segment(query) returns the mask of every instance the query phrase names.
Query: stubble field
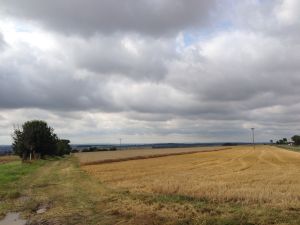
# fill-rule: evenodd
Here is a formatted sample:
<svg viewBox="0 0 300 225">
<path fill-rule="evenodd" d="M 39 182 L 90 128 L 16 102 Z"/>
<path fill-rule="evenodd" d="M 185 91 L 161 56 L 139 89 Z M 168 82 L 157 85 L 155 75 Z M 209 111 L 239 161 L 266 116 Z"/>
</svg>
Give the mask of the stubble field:
<svg viewBox="0 0 300 225">
<path fill-rule="evenodd" d="M 234 147 L 229 150 L 214 152 L 207 152 L 183 155 L 113 163 L 107 164 L 85 166 L 82 168 L 95 178 L 113 188 L 118 189 L 122 189 L 137 193 L 173 194 L 207 200 L 217 203 L 232 202 L 236 202 L 248 204 L 265 204 L 283 208 L 300 208 L 300 154 L 269 146 L 258 146 L 254 149 L 251 147 L 244 147 Z"/>
<path fill-rule="evenodd" d="M 114 162 L 126 161 L 130 160 L 139 159 L 155 158 L 160 157 L 171 155 L 179 155 L 193 153 L 197 152 L 216 151 L 224 149 L 228 149 L 227 147 L 217 146 L 212 147 L 203 147 L 181 148 L 174 148 L 152 149 L 130 149 L 126 150 L 108 151 L 89 152 L 75 153 L 75 155 L 79 160 L 81 165 L 87 165 L 107 163 Z"/>
<path fill-rule="evenodd" d="M 16 161 L 0 163 L 0 221 L 10 212 L 19 212 L 21 218 L 27 220 L 27 224 L 74 225 L 88 224 L 101 225 L 119 224 L 126 225 L 239 225 L 300 225 L 300 153 L 268 146 L 257 146 L 256 149 L 245 147 L 235 147 L 225 150 L 150 158 L 126 161 L 105 163 L 94 165 L 81 165 L 75 156 L 37 161 L 30 163 L 23 163 Z M 47 211 L 39 215 L 40 209 Z M 113 155 L 116 161 L 118 155 Z M 185 153 L 191 152 L 188 148 Z"/>
</svg>

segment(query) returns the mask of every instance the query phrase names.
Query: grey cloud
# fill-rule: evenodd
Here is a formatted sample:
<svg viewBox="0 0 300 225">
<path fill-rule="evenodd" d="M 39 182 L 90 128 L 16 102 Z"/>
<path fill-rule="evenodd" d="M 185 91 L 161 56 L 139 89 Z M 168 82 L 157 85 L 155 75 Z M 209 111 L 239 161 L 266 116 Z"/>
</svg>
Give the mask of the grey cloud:
<svg viewBox="0 0 300 225">
<path fill-rule="evenodd" d="M 130 119 L 140 121 L 151 121 L 155 122 L 160 121 L 167 121 L 173 118 L 173 116 L 169 114 L 163 114 L 155 113 L 157 114 L 151 113 L 138 113 L 134 111 L 129 112 L 125 113 L 125 116 Z"/>
<path fill-rule="evenodd" d="M 57 18 L 51 18 L 53 7 L 58 6 L 57 2 L 45 2 L 43 6 L 35 1 L 28 1 L 28 6 L 18 2 L 18 9 L 11 8 L 17 1 L 3 2 L 8 14 L 27 17 L 39 21 L 60 31 L 66 28 L 67 32 L 78 33 L 89 32 L 89 36 L 70 36 L 54 33 L 53 37 L 59 46 L 46 53 L 31 46 L 18 45 L 13 48 L 6 48 L 4 53 L 0 52 L 0 107 L 6 121 L 13 121 L 16 117 L 21 121 L 30 118 L 40 117 L 50 121 L 60 133 L 84 142 L 95 141 L 99 136 L 112 140 L 116 136 L 147 140 L 147 136 L 155 138 L 161 136 L 167 140 L 176 140 L 183 135 L 187 140 L 236 141 L 248 141 L 250 135 L 249 128 L 253 126 L 257 127 L 260 140 L 266 140 L 284 135 L 288 137 L 299 130 L 299 90 L 300 78 L 299 73 L 300 45 L 295 24 L 276 24 L 277 17 L 271 21 L 262 12 L 269 8 L 273 17 L 276 13 L 275 8 L 285 1 L 266 1 L 271 5 L 258 4 L 265 1 L 242 1 L 236 8 L 248 7 L 251 15 L 256 15 L 253 24 L 247 24 L 248 18 L 240 14 L 233 14 L 235 21 L 231 27 L 218 30 L 192 41 L 183 40 L 182 46 L 178 47 L 178 35 L 160 38 L 156 36 L 186 29 L 198 23 L 193 16 L 197 4 L 211 4 L 203 1 L 191 2 L 174 14 L 169 13 L 168 17 L 178 16 L 171 24 L 158 24 L 157 20 L 165 21 L 164 14 L 151 19 L 155 12 L 159 13 L 172 1 L 151 1 L 151 4 L 158 4 L 158 8 L 149 7 L 146 13 L 146 6 L 150 1 L 140 1 L 127 11 L 122 11 L 116 20 L 97 20 L 101 17 L 112 18 L 121 8 L 108 9 L 109 1 L 96 2 L 89 15 L 84 11 L 89 8 L 82 7 L 82 12 L 77 9 L 79 2 L 75 1 L 73 12 L 66 8 L 70 1 L 61 1 L 62 8 L 57 9 Z M 102 13 L 99 18 L 95 14 L 100 3 L 105 5 L 103 9 L 112 14 Z M 136 21 L 132 21 L 130 10 L 136 11 Z M 184 10 L 187 18 L 179 18 L 180 10 Z M 123 1 L 118 4 L 123 7 L 132 1 Z M 67 19 L 63 19 L 62 12 L 70 13 Z M 257 3 L 253 9 L 249 7 L 253 2 Z M 74 19 L 75 12 L 79 16 Z M 152 23 L 158 25 L 154 29 Z M 140 34 L 127 33 L 133 31 Z M 146 16 L 141 16 L 142 11 Z"/>
<path fill-rule="evenodd" d="M 49 59 L 51 62 L 51 56 L 44 60 L 33 54 L 31 48 L 26 48 L 16 52 L 10 56 L 0 56 L 1 61 L 0 68 L 0 108 L 9 108 L 13 109 L 18 108 L 38 108 L 60 110 L 77 110 L 91 108 L 96 106 L 105 111 L 109 109 L 111 111 L 115 110 L 114 106 L 110 104 L 105 92 L 101 93 L 97 96 L 93 96 L 94 91 L 98 89 L 98 84 L 90 80 L 76 79 L 73 74 L 75 71 L 71 68 L 58 67 L 57 65 L 51 66 L 48 62 Z"/>
<path fill-rule="evenodd" d="M 256 101 L 257 105 L 253 107 L 259 107 L 261 98 L 268 100 L 272 104 L 281 104 L 280 100 L 284 97 L 289 97 L 296 96 L 300 93 L 298 88 L 300 80 L 298 73 L 300 69 L 298 61 L 300 57 L 299 52 L 299 44 L 295 45 L 291 44 L 288 40 L 277 37 L 271 37 L 267 35 L 255 34 L 248 31 L 238 32 L 230 32 L 220 33 L 215 39 L 211 39 L 206 42 L 201 43 L 198 47 L 200 53 L 204 59 L 200 61 L 189 58 L 185 59 L 185 55 L 189 55 L 189 53 L 184 53 L 180 64 L 175 62 L 167 79 L 175 87 L 185 92 L 197 93 L 200 99 L 204 101 L 227 102 L 235 102 L 237 106 L 242 103 L 244 104 L 248 101 Z M 265 104 L 271 104 L 266 101 Z"/>
<path fill-rule="evenodd" d="M 166 80 L 162 80 L 158 84 L 147 81 L 138 82 L 134 80 L 127 80 L 126 76 L 132 76 L 126 71 L 119 70 L 119 73 L 126 77 L 122 79 L 116 78 L 110 74 L 101 76 L 93 75 L 83 79 L 78 79 L 73 75 L 78 73 L 78 68 L 68 67 L 68 63 L 63 63 L 66 67 L 50 67 L 46 61 L 51 60 L 52 55 L 45 61 L 37 60 L 35 55 L 30 54 L 31 49 L 24 49 L 16 54 L 14 60 L 19 66 L 9 63 L 12 58 L 7 58 L 1 66 L 1 92 L 1 108 L 15 108 L 34 107 L 53 110 L 97 110 L 105 112 L 136 112 L 135 116 L 143 120 L 167 120 L 178 117 L 194 118 L 198 117 L 216 120 L 232 120 L 250 119 L 247 111 L 275 104 L 293 104 L 286 99 L 292 99 L 291 96 L 298 95 L 297 86 L 299 82 L 298 73 L 285 75 L 270 72 L 268 63 L 265 68 L 260 65 L 256 68 L 256 62 L 245 60 L 243 64 L 238 64 L 233 69 L 222 66 L 227 62 L 219 59 L 210 64 L 211 59 L 202 61 L 189 74 L 189 68 L 184 67 L 179 70 L 181 79 L 173 81 L 173 69 Z M 205 75 L 204 71 L 209 71 L 210 76 Z M 244 67 L 250 68 L 242 73 Z M 243 50 L 237 47 L 237 52 Z M 174 68 L 178 69 L 175 65 L 171 64 Z M 133 118 L 133 113 L 128 118 Z M 223 75 L 221 70 L 226 71 Z M 28 54 L 22 55 L 25 51 Z M 176 58 L 176 62 L 181 59 Z M 296 88 L 288 88 L 294 86 Z M 153 116 L 146 115 L 153 114 Z"/>
<path fill-rule="evenodd" d="M 230 0 L 228 1 L 235 5 L 230 10 L 223 10 L 224 15 L 233 25 L 236 29 L 253 30 L 251 31 L 266 33 L 280 37 L 285 37 L 290 39 L 294 39 L 299 37 L 300 33 L 298 28 L 300 24 L 300 18 L 299 14 L 300 6 L 299 1 L 295 0 L 284 0 L 250 1 L 246 0 L 237 2 Z"/>
<path fill-rule="evenodd" d="M 122 36 L 118 35 L 110 36 L 101 36 L 97 35 L 87 40 L 73 38 L 65 39 L 63 41 L 63 46 L 73 59 L 75 64 L 80 68 L 85 69 L 100 75 L 114 75 L 123 76 L 137 80 L 144 80 L 157 81 L 162 80 L 167 72 L 167 62 L 176 57 L 176 53 L 173 49 L 174 45 L 173 41 L 165 40 L 157 40 L 150 38 L 144 38 L 136 35 L 130 36 Z"/>
<path fill-rule="evenodd" d="M 3 35 L 0 31 L 0 50 L 3 50 L 6 45 L 6 44 L 4 40 Z"/>
<path fill-rule="evenodd" d="M 12 16 L 34 20 L 61 32 L 66 33 L 74 33 L 83 35 L 97 33 L 109 33 L 121 31 L 130 32 L 134 32 L 152 35 L 162 35 L 176 33 L 181 30 L 206 23 L 209 13 L 214 6 L 215 0 L 210 1 L 198 0 L 192 0 L 187 3 L 183 0 L 126 0 L 122 1 L 112 0 L 90 0 L 86 1 L 76 0 L 66 0 L 62 1 L 58 0 L 48 1 L 42 2 L 37 0 L 21 1 L 13 0 L 9 1 L 1 0 L 2 11 Z"/>
</svg>

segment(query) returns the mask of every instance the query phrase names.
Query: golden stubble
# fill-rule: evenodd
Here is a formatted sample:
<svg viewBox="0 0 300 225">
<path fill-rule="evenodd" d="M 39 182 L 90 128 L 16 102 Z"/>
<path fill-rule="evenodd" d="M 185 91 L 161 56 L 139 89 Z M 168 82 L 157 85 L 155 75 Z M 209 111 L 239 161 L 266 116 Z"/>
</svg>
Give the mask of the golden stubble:
<svg viewBox="0 0 300 225">
<path fill-rule="evenodd" d="M 78 158 L 81 165 L 89 165 L 107 163 L 125 161 L 138 159 L 142 159 L 162 157 L 172 155 L 180 155 L 193 153 L 198 152 L 213 151 L 217 151 L 225 149 L 228 149 L 228 147 L 220 146 L 215 146 L 213 147 L 202 147 L 180 148 L 174 148 L 152 149 L 148 148 L 144 149 L 131 149 L 112 151 L 107 151 L 87 152 L 75 153 L 74 155 Z"/>
<path fill-rule="evenodd" d="M 270 203 L 273 205 L 290 207 L 300 205 L 300 154 L 284 150 L 269 146 L 258 146 L 254 149 L 251 147 L 244 146 L 242 147 L 235 147 L 229 150 L 182 155 L 122 162 L 97 165 L 84 166 L 83 169 L 100 181 L 105 183 L 113 188 L 124 188 L 133 192 L 137 192 L 167 194 L 175 194 L 206 199 L 210 201 L 221 202 L 226 202 L 230 201 L 246 203 Z"/>
</svg>

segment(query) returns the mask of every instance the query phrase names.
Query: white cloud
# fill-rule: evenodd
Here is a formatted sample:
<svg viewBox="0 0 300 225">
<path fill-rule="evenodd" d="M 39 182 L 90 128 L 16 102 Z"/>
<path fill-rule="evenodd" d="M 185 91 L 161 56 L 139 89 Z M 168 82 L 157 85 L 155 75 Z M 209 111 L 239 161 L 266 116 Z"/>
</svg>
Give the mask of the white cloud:
<svg viewBox="0 0 300 225">
<path fill-rule="evenodd" d="M 283 0 L 279 1 L 281 2 L 275 9 L 275 14 L 280 23 L 281 23 L 288 26 L 298 24 L 299 26 L 300 16 L 299 12 L 300 8 L 300 2 L 296 0 Z"/>
</svg>

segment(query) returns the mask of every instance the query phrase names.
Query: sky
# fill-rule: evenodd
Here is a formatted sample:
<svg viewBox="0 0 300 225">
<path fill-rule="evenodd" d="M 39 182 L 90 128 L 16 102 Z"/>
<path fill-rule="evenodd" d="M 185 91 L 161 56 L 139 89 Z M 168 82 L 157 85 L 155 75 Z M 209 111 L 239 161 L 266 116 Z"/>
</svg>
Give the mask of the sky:
<svg viewBox="0 0 300 225">
<path fill-rule="evenodd" d="M 251 142 L 251 127 L 255 127 L 256 141 L 265 141 L 300 134 L 300 1 L 296 0 L 138 0 L 54 0 L 50 1 L 30 0 L 0 0 L 0 144 L 10 144 L 13 128 L 21 125 L 28 120 L 45 120 L 61 138 L 70 139 L 72 143 L 118 143 L 121 137 L 125 143 L 192 142 Z"/>
</svg>

